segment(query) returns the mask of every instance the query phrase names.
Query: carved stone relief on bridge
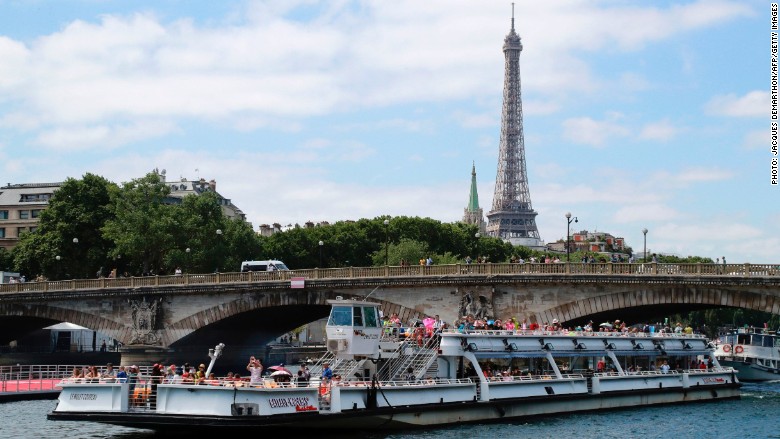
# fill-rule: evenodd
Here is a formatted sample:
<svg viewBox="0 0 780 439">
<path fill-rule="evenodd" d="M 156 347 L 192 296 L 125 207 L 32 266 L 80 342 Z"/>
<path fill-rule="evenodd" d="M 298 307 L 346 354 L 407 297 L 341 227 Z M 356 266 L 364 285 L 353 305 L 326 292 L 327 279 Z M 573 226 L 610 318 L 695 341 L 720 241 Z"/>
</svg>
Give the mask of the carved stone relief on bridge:
<svg viewBox="0 0 780 439">
<path fill-rule="evenodd" d="M 133 332 L 129 345 L 157 345 L 161 344 L 161 338 L 157 329 L 157 321 L 162 308 L 159 304 L 162 302 L 162 299 L 155 299 L 148 302 L 144 296 L 142 300 L 128 300 L 130 307 Z"/>
<path fill-rule="evenodd" d="M 460 301 L 458 318 L 472 314 L 475 318 L 484 319 L 492 319 L 495 314 L 493 302 L 493 292 L 492 288 L 488 290 L 465 289 L 459 289 L 462 293 Z"/>
</svg>

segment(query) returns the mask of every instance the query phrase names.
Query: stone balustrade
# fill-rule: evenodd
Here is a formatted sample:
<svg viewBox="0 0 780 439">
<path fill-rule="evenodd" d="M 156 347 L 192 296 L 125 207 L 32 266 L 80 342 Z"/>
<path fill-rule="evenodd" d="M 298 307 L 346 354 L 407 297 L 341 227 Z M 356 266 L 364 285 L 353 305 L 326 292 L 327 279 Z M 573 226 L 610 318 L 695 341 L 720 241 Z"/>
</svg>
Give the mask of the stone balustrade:
<svg viewBox="0 0 780 439">
<path fill-rule="evenodd" d="M 423 276 L 439 277 L 448 276 L 535 275 L 557 276 L 586 275 L 634 276 L 650 275 L 657 276 L 693 276 L 767 277 L 780 275 L 780 264 L 722 264 L 600 263 L 535 263 L 515 264 L 507 263 L 469 264 L 357 267 L 264 272 L 191 274 L 164 276 L 60 280 L 56 281 L 30 282 L 0 285 L 0 293 L 41 292 L 127 288 L 248 283 L 271 281 L 286 281 L 292 278 L 317 279 L 357 279 Z"/>
</svg>

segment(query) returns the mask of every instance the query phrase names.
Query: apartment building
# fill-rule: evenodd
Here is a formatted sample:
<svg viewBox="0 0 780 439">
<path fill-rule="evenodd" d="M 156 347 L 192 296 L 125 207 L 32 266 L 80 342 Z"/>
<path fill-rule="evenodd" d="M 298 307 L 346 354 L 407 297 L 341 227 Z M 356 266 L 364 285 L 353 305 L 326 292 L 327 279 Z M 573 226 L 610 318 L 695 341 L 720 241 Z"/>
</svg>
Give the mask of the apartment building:
<svg viewBox="0 0 780 439">
<path fill-rule="evenodd" d="M 9 184 L 0 188 L 0 247 L 10 250 L 17 245 L 22 234 L 28 232 L 36 230 L 40 214 L 48 205 L 49 200 L 62 183 L 39 183 Z M 215 179 L 207 182 L 203 179 L 193 181 L 183 180 L 172 182 L 164 182 L 170 189 L 170 194 L 165 202 L 169 204 L 178 204 L 188 195 L 200 195 L 206 192 L 215 192 L 225 217 L 246 221 L 245 214 L 228 199 L 216 192 L 216 184 Z"/>
<path fill-rule="evenodd" d="M 10 184 L 0 187 L 0 247 L 7 249 L 13 248 L 18 242 L 21 235 L 27 232 L 36 230 L 40 214 L 48 205 L 48 201 L 56 190 L 60 187 L 62 183 L 31 183 L 27 184 Z"/>
</svg>

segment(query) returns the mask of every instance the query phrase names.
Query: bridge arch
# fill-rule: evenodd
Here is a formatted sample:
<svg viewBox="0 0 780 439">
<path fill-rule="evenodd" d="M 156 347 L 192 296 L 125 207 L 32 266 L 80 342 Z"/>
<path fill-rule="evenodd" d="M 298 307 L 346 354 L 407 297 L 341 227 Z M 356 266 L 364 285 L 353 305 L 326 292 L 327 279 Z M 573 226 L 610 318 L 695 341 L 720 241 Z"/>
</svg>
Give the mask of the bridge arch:
<svg viewBox="0 0 780 439">
<path fill-rule="evenodd" d="M 666 287 L 661 289 L 653 288 L 617 291 L 576 300 L 558 305 L 531 317 L 531 321 L 541 322 L 550 322 L 555 319 L 563 323 L 577 324 L 584 323 L 592 316 L 621 316 L 625 314 L 635 315 L 650 308 L 657 309 L 674 308 L 673 314 L 686 310 L 731 307 L 778 314 L 779 300 L 777 304 L 773 295 L 761 292 L 721 288 Z"/>
<path fill-rule="evenodd" d="M 129 336 L 129 330 L 125 325 L 84 310 L 75 310 L 57 307 L 39 303 L 31 304 L 0 303 L 0 344 L 5 344 L 18 339 L 31 332 L 44 326 L 65 321 L 93 330 L 101 332 L 120 341 Z"/>
<path fill-rule="evenodd" d="M 362 296 L 354 296 L 330 290 L 313 294 L 300 295 L 268 294 L 258 300 L 249 301 L 244 297 L 238 297 L 228 302 L 212 306 L 180 319 L 167 325 L 162 336 L 163 346 L 175 347 L 185 344 L 193 337 L 211 329 L 217 331 L 223 322 L 231 321 L 233 329 L 244 330 L 275 328 L 277 336 L 303 325 L 327 316 L 330 310 L 328 301 L 341 297 L 345 299 L 362 299 Z M 397 313 L 403 322 L 407 322 L 425 317 L 425 312 L 386 300 L 370 299 L 379 303 L 383 315 Z M 259 324 L 251 328 L 242 325 L 241 315 L 248 315 L 256 320 L 270 319 L 267 326 Z M 283 321 L 272 317 L 290 317 L 284 312 L 293 308 L 298 315 Z M 209 342 L 220 342 L 216 339 Z"/>
</svg>

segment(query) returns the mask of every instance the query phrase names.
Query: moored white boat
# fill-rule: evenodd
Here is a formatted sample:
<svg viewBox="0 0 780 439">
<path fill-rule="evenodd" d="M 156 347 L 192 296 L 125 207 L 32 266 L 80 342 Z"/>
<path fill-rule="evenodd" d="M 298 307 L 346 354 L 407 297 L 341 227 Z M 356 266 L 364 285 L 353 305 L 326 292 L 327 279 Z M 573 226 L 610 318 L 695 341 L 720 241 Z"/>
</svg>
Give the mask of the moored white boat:
<svg viewBox="0 0 780 439">
<path fill-rule="evenodd" d="M 739 379 L 743 381 L 759 381 L 780 380 L 780 336 L 773 332 L 751 328 L 739 328 L 720 335 L 715 354 L 720 364 L 736 369 L 739 373 Z"/>
<path fill-rule="evenodd" d="M 354 300 L 334 300 L 327 328 L 329 351 L 312 370 L 318 374 L 326 362 L 330 364 L 334 379 L 312 379 L 305 387 L 269 381 L 257 385 L 236 387 L 235 383 L 219 381 L 203 384 L 158 384 L 153 387 L 110 382 L 63 382 L 59 403 L 48 419 L 93 421 L 161 430 L 219 428 L 359 429 L 420 427 L 472 422 L 484 422 L 581 411 L 738 398 L 740 385 L 734 369 L 720 365 L 716 358 L 708 369 L 686 369 L 692 361 L 712 358 L 713 347 L 703 336 L 666 334 L 572 333 L 536 331 L 446 331 L 421 339 L 400 339 L 393 330 L 381 327 L 377 303 Z M 219 353 L 219 348 L 212 354 L 212 366 Z M 653 367 L 665 363 L 673 366 Z"/>
</svg>

